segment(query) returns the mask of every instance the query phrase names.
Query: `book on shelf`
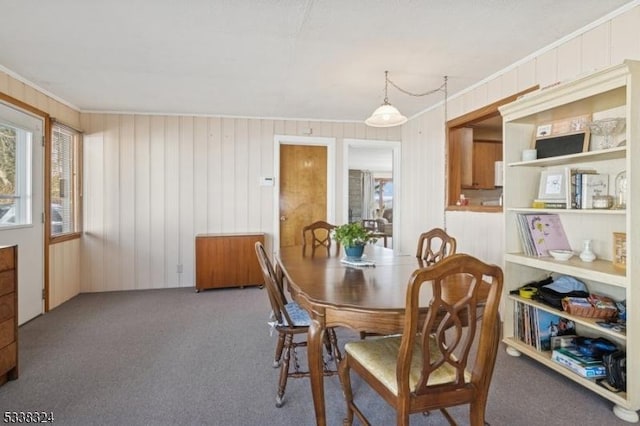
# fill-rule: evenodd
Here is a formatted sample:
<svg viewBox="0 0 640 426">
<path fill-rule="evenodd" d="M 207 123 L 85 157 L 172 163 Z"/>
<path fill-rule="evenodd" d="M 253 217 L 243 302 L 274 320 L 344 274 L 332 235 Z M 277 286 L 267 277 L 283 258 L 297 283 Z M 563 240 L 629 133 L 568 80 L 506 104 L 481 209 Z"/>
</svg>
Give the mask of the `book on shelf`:
<svg viewBox="0 0 640 426">
<path fill-rule="evenodd" d="M 553 350 L 551 358 L 553 361 L 566 367 L 583 377 L 590 378 L 600 378 L 606 376 L 606 370 L 602 361 L 592 357 L 585 356 L 576 349 L 571 347 L 567 347 L 563 348 L 558 348 Z"/>
<path fill-rule="evenodd" d="M 581 208 L 582 191 L 582 184 L 583 176 L 589 174 L 593 174 L 597 173 L 595 169 L 589 168 L 565 168 L 566 171 L 569 175 L 568 180 L 570 183 L 570 189 L 567 193 L 567 202 L 571 207 L 577 209 Z"/>
<path fill-rule="evenodd" d="M 571 250 L 571 248 L 561 222 L 559 215 L 554 213 L 520 213 L 518 216 L 518 229 L 524 253 L 530 256 L 549 256 L 549 250 Z"/>
<path fill-rule="evenodd" d="M 581 200 L 580 209 L 589 209 L 593 208 L 593 200 L 594 196 L 604 195 L 608 195 L 608 188 L 609 174 L 582 174 L 581 187 Z"/>
<path fill-rule="evenodd" d="M 563 201 L 552 201 L 540 199 L 536 199 L 532 201 L 532 206 L 533 208 L 550 209 L 566 209 L 567 207 L 567 202 Z"/>
</svg>

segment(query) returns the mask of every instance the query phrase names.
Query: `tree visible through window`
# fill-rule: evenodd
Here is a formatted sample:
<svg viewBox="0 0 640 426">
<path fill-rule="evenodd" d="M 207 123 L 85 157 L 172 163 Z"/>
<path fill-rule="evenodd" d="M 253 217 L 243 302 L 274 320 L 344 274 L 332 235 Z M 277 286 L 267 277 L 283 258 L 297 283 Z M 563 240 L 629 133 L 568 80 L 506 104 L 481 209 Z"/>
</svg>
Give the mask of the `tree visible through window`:
<svg viewBox="0 0 640 426">
<path fill-rule="evenodd" d="M 30 187 L 28 177 L 30 173 L 32 132 L 9 124 L 0 122 L 0 227 L 4 226 L 21 225 L 31 223 Z"/>
<path fill-rule="evenodd" d="M 15 202 L 16 190 L 15 180 L 16 160 L 16 132 L 14 128 L 0 124 L 0 218 L 4 215 Z"/>
<path fill-rule="evenodd" d="M 51 151 L 51 179 L 50 183 L 51 191 L 50 201 L 51 205 L 50 215 L 52 236 L 79 232 L 79 201 L 80 197 L 78 172 L 79 162 L 80 133 L 55 121 L 52 126 Z"/>
</svg>

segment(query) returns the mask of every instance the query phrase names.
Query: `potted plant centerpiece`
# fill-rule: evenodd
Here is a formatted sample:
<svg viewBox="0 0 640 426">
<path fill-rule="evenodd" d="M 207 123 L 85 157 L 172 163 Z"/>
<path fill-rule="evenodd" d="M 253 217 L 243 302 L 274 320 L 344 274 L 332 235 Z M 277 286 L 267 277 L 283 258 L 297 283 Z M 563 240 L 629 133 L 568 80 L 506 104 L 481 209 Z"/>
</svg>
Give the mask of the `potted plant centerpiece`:
<svg viewBox="0 0 640 426">
<path fill-rule="evenodd" d="M 363 254 L 365 244 L 369 242 L 375 242 L 376 240 L 369 231 L 364 228 L 361 223 L 357 222 L 337 226 L 333 232 L 333 238 L 343 246 L 347 257 L 357 259 L 361 258 Z"/>
</svg>

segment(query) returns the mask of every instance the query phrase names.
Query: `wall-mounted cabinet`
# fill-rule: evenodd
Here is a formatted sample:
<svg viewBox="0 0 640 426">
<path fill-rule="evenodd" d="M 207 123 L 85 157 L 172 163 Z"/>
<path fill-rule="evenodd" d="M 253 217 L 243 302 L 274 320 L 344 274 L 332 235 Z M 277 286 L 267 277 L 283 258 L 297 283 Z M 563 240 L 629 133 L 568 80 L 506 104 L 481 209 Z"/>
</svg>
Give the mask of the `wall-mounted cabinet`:
<svg viewBox="0 0 640 426">
<path fill-rule="evenodd" d="M 494 166 L 495 162 L 502 160 L 502 141 L 483 140 L 473 139 L 471 144 L 467 144 L 464 148 L 464 156 L 472 159 L 473 161 L 464 163 L 465 167 L 462 171 L 462 185 L 463 189 L 495 189 L 495 170 Z"/>
<path fill-rule="evenodd" d="M 640 227 L 640 214 L 632 212 L 640 203 L 640 62 L 628 62 L 596 73 L 587 77 L 533 93 L 500 108 L 503 117 L 505 174 L 504 185 L 505 284 L 504 305 L 504 340 L 511 355 L 524 354 L 614 403 L 614 413 L 624 420 L 637 423 L 640 406 L 640 294 L 640 264 L 636 258 L 640 250 L 640 240 L 636 232 Z M 614 392 L 598 384 L 596 380 L 582 377 L 552 360 L 550 351 L 540 351 L 518 339 L 516 312 L 516 304 L 531 305 L 575 322 L 578 334 L 593 337 L 602 336 L 612 341 L 620 348 L 627 351 L 627 392 Z M 627 209 L 532 209 L 531 204 L 538 194 L 541 172 L 559 168 L 590 168 L 609 175 L 612 189 L 615 176 L 626 169 L 627 183 Z M 594 144 L 585 152 L 530 161 L 521 161 L 522 151 L 531 147 L 538 127 L 556 120 L 568 119 L 586 114 L 600 115 L 609 110 L 621 111 L 626 119 L 626 144 L 608 149 L 600 149 Z M 573 276 L 585 282 L 590 292 L 607 296 L 619 301 L 626 300 L 627 310 L 626 331 L 613 331 L 599 326 L 594 319 L 572 315 L 509 293 L 527 283 L 547 277 L 553 273 Z M 593 262 L 583 262 L 577 255 L 568 261 L 556 261 L 549 257 L 532 257 L 524 254 L 518 227 L 518 214 L 531 213 L 558 213 L 573 251 L 580 252 L 584 240 L 590 239 L 598 259 Z M 626 233 L 626 270 L 614 267 L 614 233 Z"/>
<path fill-rule="evenodd" d="M 455 176 L 460 182 L 461 189 L 495 189 L 494 162 L 502 160 L 502 144 L 501 140 L 484 140 L 474 137 L 474 128 L 460 128 L 450 131 L 450 163 L 452 167 L 450 171 L 452 176 Z"/>
</svg>

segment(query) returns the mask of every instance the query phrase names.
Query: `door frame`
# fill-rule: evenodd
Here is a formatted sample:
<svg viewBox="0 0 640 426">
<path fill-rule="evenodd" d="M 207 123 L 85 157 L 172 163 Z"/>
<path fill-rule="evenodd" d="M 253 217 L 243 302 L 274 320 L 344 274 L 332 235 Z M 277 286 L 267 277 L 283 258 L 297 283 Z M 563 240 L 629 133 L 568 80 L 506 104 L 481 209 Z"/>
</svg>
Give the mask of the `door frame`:
<svg viewBox="0 0 640 426">
<path fill-rule="evenodd" d="M 344 138 L 343 145 L 343 207 L 342 216 L 345 223 L 349 218 L 348 212 L 349 204 L 348 200 L 349 190 L 348 186 L 349 182 L 348 176 L 349 170 L 349 147 L 389 148 L 392 152 L 393 156 L 393 168 L 392 172 L 394 193 L 393 198 L 393 220 L 392 224 L 393 230 L 393 252 L 399 252 L 399 242 L 401 215 L 400 201 L 401 197 L 401 141 L 395 141 L 362 139 Z"/>
<path fill-rule="evenodd" d="M 22 322 L 18 317 L 19 326 L 27 322 L 34 318 L 43 314 L 49 311 L 49 247 L 45 233 L 47 228 L 44 223 L 46 204 L 48 198 L 46 194 L 49 190 L 47 174 L 47 153 L 45 148 L 50 144 L 50 131 L 51 119 L 48 113 L 10 96 L 0 92 L 0 103 L 5 105 L 42 122 L 42 141 L 33 140 L 33 156 L 36 149 L 41 149 L 42 162 L 41 167 L 42 179 L 38 181 L 33 179 L 33 174 L 36 169 L 32 166 L 30 179 L 32 186 L 31 190 L 33 195 L 36 185 L 40 185 L 42 193 L 40 197 L 42 212 L 35 212 L 32 204 L 32 225 L 19 225 L 11 229 L 29 228 L 40 222 L 42 216 L 42 232 L 38 248 L 42 255 L 42 275 L 39 282 L 42 290 L 41 310 L 39 314 L 34 317 Z M 24 254 L 20 255 L 20 247 L 18 247 L 18 260 L 27 258 Z M 20 277 L 20 264 L 16 265 L 16 272 Z M 18 293 L 20 286 L 20 282 L 18 279 Z"/>
<path fill-rule="evenodd" d="M 332 137 L 314 137 L 310 136 L 278 135 L 274 135 L 274 192 L 273 205 L 274 210 L 273 227 L 274 231 L 273 240 L 273 252 L 278 252 L 280 244 L 280 205 L 279 201 L 280 195 L 280 145 L 301 145 L 324 146 L 327 148 L 327 210 L 326 214 L 327 222 L 331 223 L 335 223 L 335 183 L 336 161 L 336 138 Z"/>
</svg>

